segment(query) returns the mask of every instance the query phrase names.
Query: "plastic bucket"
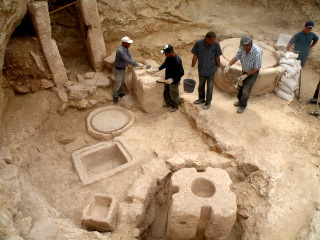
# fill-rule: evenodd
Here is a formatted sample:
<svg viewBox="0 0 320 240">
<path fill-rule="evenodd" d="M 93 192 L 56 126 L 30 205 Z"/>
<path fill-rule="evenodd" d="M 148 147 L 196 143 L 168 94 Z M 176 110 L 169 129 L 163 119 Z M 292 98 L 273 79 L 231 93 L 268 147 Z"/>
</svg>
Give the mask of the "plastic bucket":
<svg viewBox="0 0 320 240">
<path fill-rule="evenodd" d="M 194 90 L 196 83 L 196 81 L 192 79 L 184 79 L 184 91 L 187 93 L 192 93 Z"/>
</svg>

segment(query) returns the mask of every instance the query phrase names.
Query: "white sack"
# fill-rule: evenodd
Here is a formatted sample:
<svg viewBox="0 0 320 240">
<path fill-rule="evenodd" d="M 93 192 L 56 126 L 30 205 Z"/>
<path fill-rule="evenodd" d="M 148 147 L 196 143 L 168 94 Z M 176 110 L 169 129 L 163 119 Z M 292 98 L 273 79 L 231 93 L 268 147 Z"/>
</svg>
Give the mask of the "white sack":
<svg viewBox="0 0 320 240">
<path fill-rule="evenodd" d="M 288 94 L 287 93 L 283 91 L 278 88 L 275 88 L 275 92 L 277 96 L 281 98 L 290 102 L 293 101 L 294 95 L 294 93 Z"/>
<path fill-rule="evenodd" d="M 278 87 L 279 89 L 287 93 L 288 94 L 292 94 L 292 91 L 285 85 L 280 81 L 279 80 Z"/>
<path fill-rule="evenodd" d="M 285 73 L 281 78 L 280 81 L 292 91 L 290 92 L 293 92 L 297 90 L 299 86 L 299 82 L 297 81 L 292 77 L 286 77 Z"/>
<path fill-rule="evenodd" d="M 300 73 L 300 69 L 295 66 L 289 65 L 285 63 L 284 63 L 280 64 L 280 65 L 285 68 L 286 72 L 292 76 L 296 74 L 299 74 Z"/>
<path fill-rule="evenodd" d="M 297 59 L 298 57 L 298 53 L 290 52 L 286 52 L 285 54 L 285 58 L 288 59 Z"/>
</svg>

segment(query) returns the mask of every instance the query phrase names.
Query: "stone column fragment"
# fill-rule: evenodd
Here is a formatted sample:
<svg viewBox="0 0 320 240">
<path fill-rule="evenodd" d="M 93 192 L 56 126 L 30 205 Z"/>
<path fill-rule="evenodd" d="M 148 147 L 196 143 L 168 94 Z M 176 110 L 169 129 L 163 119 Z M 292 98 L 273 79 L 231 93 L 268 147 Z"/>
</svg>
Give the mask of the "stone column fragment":
<svg viewBox="0 0 320 240">
<path fill-rule="evenodd" d="M 48 9 L 48 1 L 35 1 L 28 4 L 28 11 L 33 23 L 33 25 L 36 31 L 45 57 L 49 66 L 50 71 L 53 77 L 53 81 L 54 81 L 56 85 L 59 98 L 66 103 L 68 101 L 68 97 L 66 92 L 63 86 L 68 80 L 67 74 L 60 54 L 55 40 L 51 38 L 51 30 L 50 19 Z"/>
<path fill-rule="evenodd" d="M 106 58 L 106 51 L 105 44 L 102 32 L 96 0 L 80 0 L 80 11 L 78 11 L 79 17 L 81 19 L 80 24 L 85 46 L 87 50 L 87 54 L 91 65 L 96 71 L 102 71 L 105 67 L 104 62 L 104 58 Z"/>
</svg>

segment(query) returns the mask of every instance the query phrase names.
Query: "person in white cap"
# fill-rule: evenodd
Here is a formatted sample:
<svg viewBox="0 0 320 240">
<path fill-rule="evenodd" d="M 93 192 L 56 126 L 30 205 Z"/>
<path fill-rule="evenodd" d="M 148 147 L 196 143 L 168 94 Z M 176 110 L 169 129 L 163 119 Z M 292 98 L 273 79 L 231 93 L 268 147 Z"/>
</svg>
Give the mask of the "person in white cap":
<svg viewBox="0 0 320 240">
<path fill-rule="evenodd" d="M 128 64 L 133 65 L 133 66 L 142 68 L 144 65 L 140 63 L 135 62 L 132 58 L 131 53 L 130 55 L 129 49 L 130 45 L 134 42 L 127 36 L 126 36 L 121 39 L 122 44 L 117 48 L 116 54 L 113 71 L 115 77 L 115 81 L 113 87 L 113 101 L 114 103 L 118 103 L 118 97 L 122 97 L 125 95 L 122 91 L 123 83 L 124 85 L 125 75 L 125 71 L 126 67 Z"/>
<path fill-rule="evenodd" d="M 261 49 L 257 45 L 253 43 L 252 39 L 248 36 L 241 37 L 239 49 L 235 56 L 224 69 L 225 74 L 229 71 L 230 66 L 240 59 L 242 67 L 242 75 L 237 79 L 239 84 L 238 85 L 238 95 L 237 93 L 238 102 L 235 102 L 233 106 L 238 107 L 237 113 L 242 113 L 246 109 L 249 96 L 259 74 L 259 71 L 262 65 L 262 57 L 263 53 Z"/>
</svg>

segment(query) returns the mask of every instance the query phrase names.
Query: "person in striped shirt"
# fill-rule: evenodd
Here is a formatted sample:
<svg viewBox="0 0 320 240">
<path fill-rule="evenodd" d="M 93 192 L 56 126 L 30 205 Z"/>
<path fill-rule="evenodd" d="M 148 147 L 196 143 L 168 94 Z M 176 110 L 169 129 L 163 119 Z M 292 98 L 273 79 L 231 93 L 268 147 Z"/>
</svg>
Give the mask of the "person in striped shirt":
<svg viewBox="0 0 320 240">
<path fill-rule="evenodd" d="M 248 99 L 255 82 L 259 74 L 259 71 L 262 65 L 262 59 L 263 53 L 261 49 L 255 44 L 249 36 L 245 36 L 241 38 L 240 43 L 239 50 L 235 56 L 224 69 L 224 73 L 227 73 L 231 65 L 240 60 L 242 67 L 242 75 L 238 79 L 238 93 L 237 95 L 238 101 L 234 103 L 234 107 L 239 107 L 236 113 L 243 113 L 247 106 Z"/>
</svg>

